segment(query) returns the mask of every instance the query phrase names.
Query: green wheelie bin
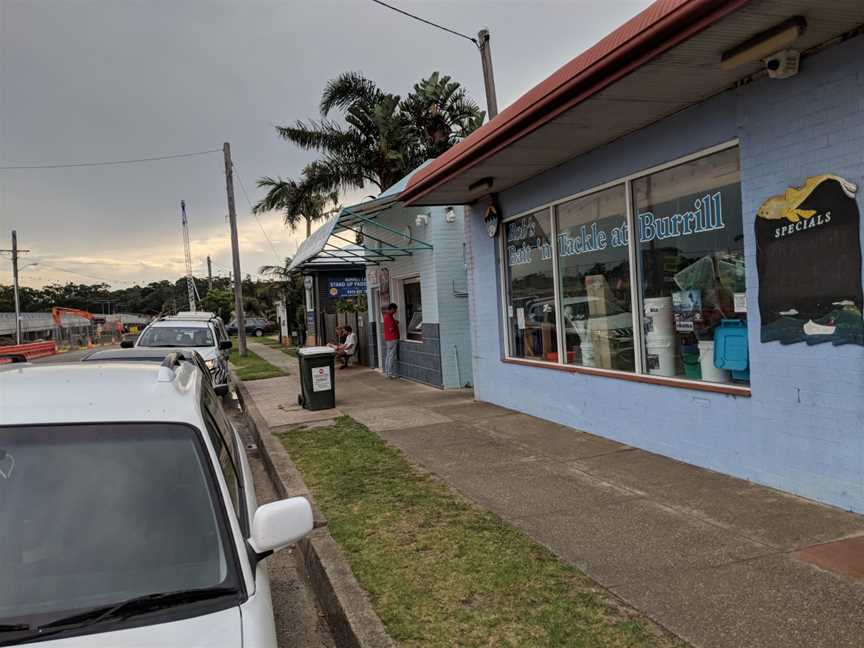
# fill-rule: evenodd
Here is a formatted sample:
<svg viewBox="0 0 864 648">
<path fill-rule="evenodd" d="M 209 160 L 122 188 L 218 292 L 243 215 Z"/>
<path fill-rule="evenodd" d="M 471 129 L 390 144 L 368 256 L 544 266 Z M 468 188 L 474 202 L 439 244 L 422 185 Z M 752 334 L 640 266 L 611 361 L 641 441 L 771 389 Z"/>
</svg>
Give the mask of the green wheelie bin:
<svg viewBox="0 0 864 648">
<path fill-rule="evenodd" d="M 298 404 L 309 410 L 319 410 L 335 408 L 335 349 L 325 346 L 299 348 L 298 352 L 301 392 L 298 396 Z"/>
</svg>

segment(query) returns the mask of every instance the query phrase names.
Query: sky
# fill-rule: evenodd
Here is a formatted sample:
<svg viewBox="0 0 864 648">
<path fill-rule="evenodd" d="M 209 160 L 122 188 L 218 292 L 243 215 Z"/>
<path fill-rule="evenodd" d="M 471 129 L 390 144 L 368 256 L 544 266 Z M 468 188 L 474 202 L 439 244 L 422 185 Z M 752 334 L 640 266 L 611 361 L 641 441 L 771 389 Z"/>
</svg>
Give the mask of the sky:
<svg viewBox="0 0 864 648">
<path fill-rule="evenodd" d="M 279 213 L 251 216 L 248 204 L 262 197 L 254 182 L 263 175 L 297 176 L 314 155 L 277 138 L 273 126 L 318 116 L 318 103 L 326 81 L 347 70 L 360 71 L 385 90 L 405 96 L 416 82 L 437 70 L 462 83 L 481 106 L 486 108 L 479 54 L 472 43 L 363 0 L 0 0 L 0 166 L 31 166 L 124 160 L 219 150 L 205 155 L 127 165 L 0 171 L 0 248 L 10 248 L 11 229 L 18 230 L 19 247 L 31 250 L 21 258 L 21 285 L 35 287 L 54 282 L 108 283 L 115 288 L 180 277 L 185 271 L 179 203 L 186 200 L 195 275 L 206 275 L 205 257 L 212 256 L 214 274 L 227 277 L 231 264 L 222 146 L 229 141 L 238 177 L 235 181 L 242 273 L 255 275 L 262 265 L 272 265 L 293 254 L 306 232 L 284 229 Z M 647 0 L 388 0 L 391 4 L 472 36 L 483 26 L 490 30 L 499 108 L 504 108 L 548 75 L 651 3 Z M 6 255 L 0 256 L 0 284 L 11 284 L 11 264 Z M 355 202 L 369 191 L 359 191 L 341 197 L 344 204 Z"/>
</svg>

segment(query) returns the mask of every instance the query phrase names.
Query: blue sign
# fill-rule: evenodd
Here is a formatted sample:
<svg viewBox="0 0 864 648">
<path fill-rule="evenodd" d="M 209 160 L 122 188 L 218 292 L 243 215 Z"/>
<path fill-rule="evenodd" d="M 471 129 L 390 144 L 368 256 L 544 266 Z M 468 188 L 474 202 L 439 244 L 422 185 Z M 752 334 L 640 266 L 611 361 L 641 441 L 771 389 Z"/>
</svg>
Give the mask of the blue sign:
<svg viewBox="0 0 864 648">
<path fill-rule="evenodd" d="M 367 284 L 365 276 L 357 277 L 340 277 L 328 278 L 327 282 L 328 294 L 331 298 L 335 299 L 353 297 L 366 294 Z"/>
</svg>

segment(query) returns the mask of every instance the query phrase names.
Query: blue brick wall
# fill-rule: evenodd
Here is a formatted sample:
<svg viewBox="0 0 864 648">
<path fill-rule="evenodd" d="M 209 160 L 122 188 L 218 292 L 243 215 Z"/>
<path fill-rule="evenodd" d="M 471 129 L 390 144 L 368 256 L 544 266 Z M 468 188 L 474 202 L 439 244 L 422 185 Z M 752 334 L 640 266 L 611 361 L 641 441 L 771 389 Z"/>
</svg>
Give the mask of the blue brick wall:
<svg viewBox="0 0 864 648">
<path fill-rule="evenodd" d="M 487 238 L 480 216 L 485 205 L 477 205 L 467 223 L 476 397 L 668 456 L 864 513 L 864 348 L 767 344 L 759 342 L 758 286 L 753 229 L 756 209 L 766 198 L 804 181 L 805 177 L 831 171 L 859 184 L 859 210 L 864 191 L 864 37 L 860 36 L 805 60 L 800 75 L 787 81 L 763 80 L 727 93 L 531 179 L 499 196 L 504 213 L 516 213 L 736 137 L 740 138 L 751 363 L 751 399 L 501 363 L 500 303 L 495 243 Z"/>
<path fill-rule="evenodd" d="M 400 355 L 403 346 L 411 360 L 405 363 L 405 376 L 445 388 L 456 388 L 472 381 L 470 327 L 467 298 L 458 294 L 467 291 L 467 280 L 463 252 L 465 237 L 463 208 L 455 207 L 456 222 L 447 224 L 444 219 L 445 207 L 435 207 L 393 208 L 381 213 L 377 218 L 379 222 L 401 232 L 405 226 L 411 227 L 412 237 L 433 245 L 433 251 L 421 250 L 382 265 L 388 269 L 392 279 L 419 274 L 423 301 L 424 324 L 433 324 L 429 345 L 406 342 L 400 345 Z M 368 227 L 370 234 L 395 244 L 406 245 L 407 239 L 374 227 Z M 430 214 L 427 225 L 419 226 L 414 221 L 420 212 Z M 437 355 L 437 366 L 430 366 L 433 354 Z"/>
</svg>

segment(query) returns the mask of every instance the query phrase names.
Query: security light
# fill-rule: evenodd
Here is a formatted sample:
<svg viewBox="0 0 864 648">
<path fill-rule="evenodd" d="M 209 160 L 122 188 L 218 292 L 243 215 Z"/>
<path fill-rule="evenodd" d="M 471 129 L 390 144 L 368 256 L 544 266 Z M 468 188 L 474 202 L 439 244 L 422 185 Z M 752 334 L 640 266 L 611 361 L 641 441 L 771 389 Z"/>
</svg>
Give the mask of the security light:
<svg viewBox="0 0 864 648">
<path fill-rule="evenodd" d="M 444 215 L 444 221 L 447 223 L 451 223 L 455 222 L 456 218 L 455 210 L 451 207 L 448 206 L 445 210 Z"/>
</svg>

